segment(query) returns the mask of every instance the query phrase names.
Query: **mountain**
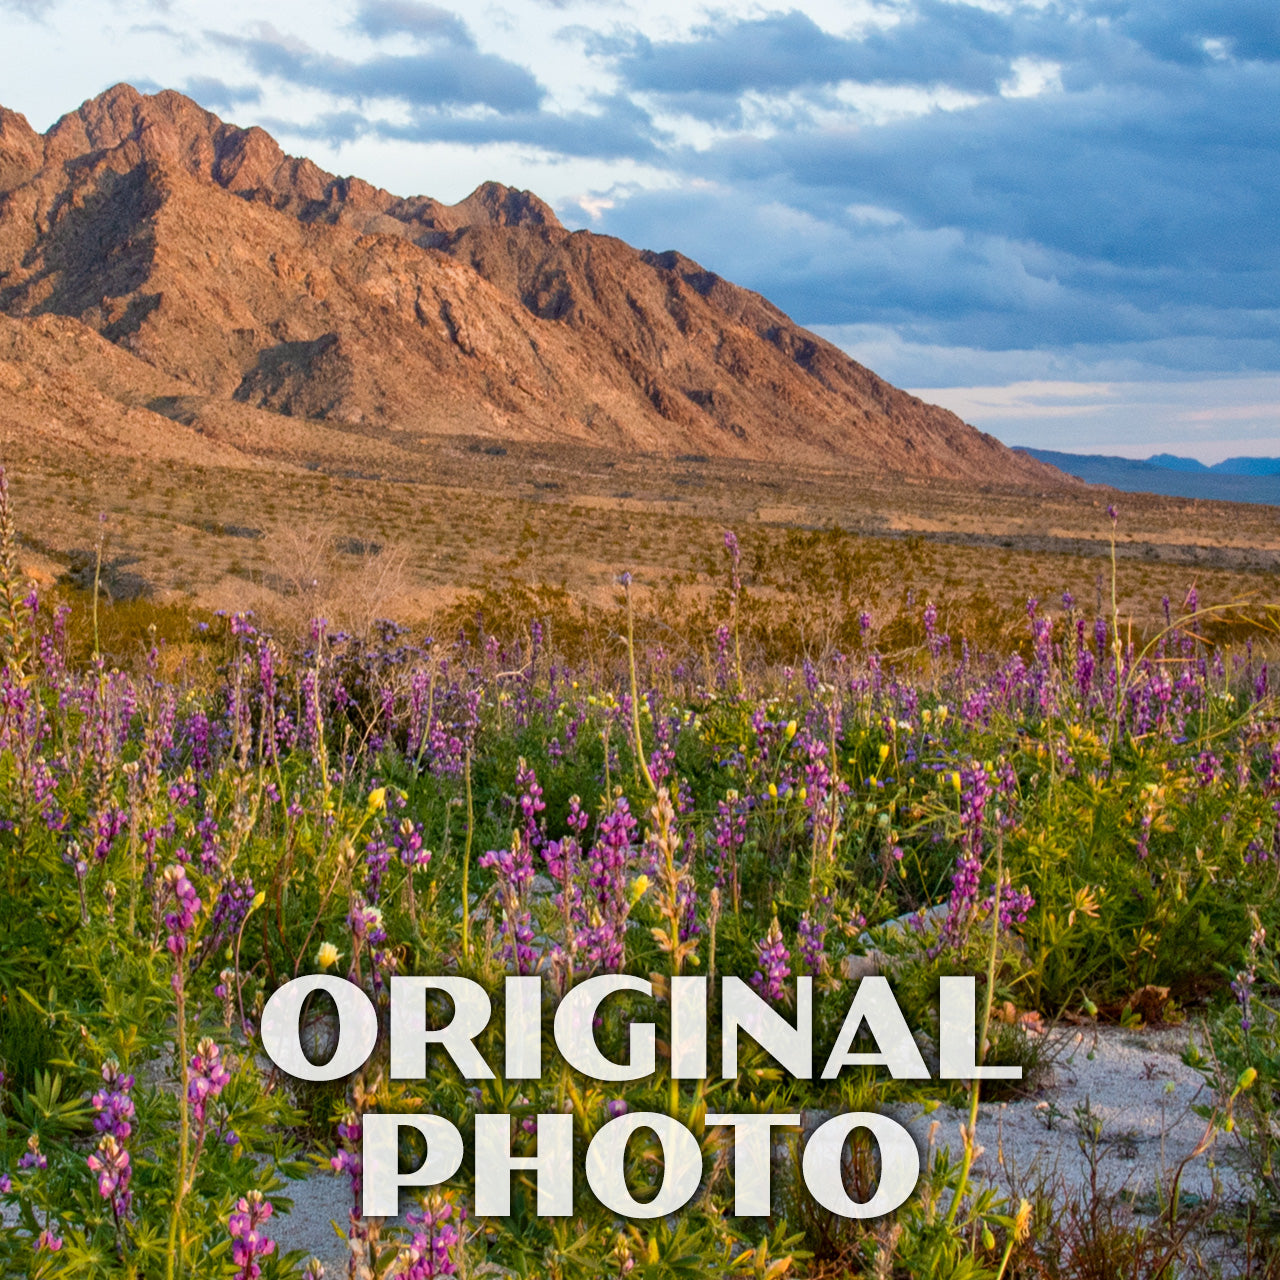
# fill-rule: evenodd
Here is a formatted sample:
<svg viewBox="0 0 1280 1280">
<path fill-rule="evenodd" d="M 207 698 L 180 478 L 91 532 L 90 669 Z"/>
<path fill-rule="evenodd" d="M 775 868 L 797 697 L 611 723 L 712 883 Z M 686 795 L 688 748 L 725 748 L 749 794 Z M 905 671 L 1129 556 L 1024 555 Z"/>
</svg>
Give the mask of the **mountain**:
<svg viewBox="0 0 1280 1280">
<path fill-rule="evenodd" d="M 1157 455 L 1145 461 L 1105 455 L 1082 455 L 1022 447 L 1019 451 L 1088 482 L 1108 485 L 1118 489 L 1176 497 L 1280 505 L 1280 463 L 1270 459 L 1230 459 L 1210 467 L 1196 462 L 1194 466 L 1178 465 L 1195 461 L 1170 455 Z M 1246 469 L 1244 464 L 1257 464 L 1257 469 Z"/>
<path fill-rule="evenodd" d="M 1208 466 L 1196 459 L 1164 453 L 1153 455 L 1145 461 L 1150 465 L 1171 470 L 1202 473 L 1209 470 Z"/>
<path fill-rule="evenodd" d="M 639 251 L 612 237 L 565 229 L 537 196 L 488 182 L 454 206 L 423 196 L 404 198 L 287 155 L 263 130 L 230 125 L 175 91 L 146 96 L 123 84 L 86 103 L 40 135 L 16 112 L 0 109 L 0 347 L 10 367 L 0 388 L 0 434 L 41 432 L 127 450 L 136 434 L 139 450 L 271 452 L 273 425 L 289 418 L 382 442 L 459 435 L 597 445 L 668 456 L 693 453 L 998 484 L 1064 483 L 1064 476 L 892 386 L 746 289 L 735 286 L 678 253 Z M 293 454 L 307 464 L 305 439 Z"/>
<path fill-rule="evenodd" d="M 1280 459 L 1275 458 L 1242 456 L 1229 458 L 1213 465 L 1211 470 L 1223 474 L 1246 476 L 1271 476 L 1280 475 Z"/>
<path fill-rule="evenodd" d="M 1280 459 L 1266 457 L 1240 456 L 1228 458 L 1213 464 L 1206 464 L 1192 458 L 1163 453 L 1150 456 L 1146 461 L 1153 466 L 1173 470 L 1210 474 L 1241 476 L 1271 476 L 1280 474 Z"/>
</svg>

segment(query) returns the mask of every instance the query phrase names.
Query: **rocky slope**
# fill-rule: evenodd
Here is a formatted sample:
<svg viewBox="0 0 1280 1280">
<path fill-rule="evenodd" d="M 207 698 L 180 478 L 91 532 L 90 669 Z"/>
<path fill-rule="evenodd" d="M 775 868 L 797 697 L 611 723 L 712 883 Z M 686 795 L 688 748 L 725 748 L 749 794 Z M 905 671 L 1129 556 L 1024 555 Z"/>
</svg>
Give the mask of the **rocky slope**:
<svg viewBox="0 0 1280 1280">
<path fill-rule="evenodd" d="M 0 108 L 0 311 L 14 321 L 0 335 L 0 358 L 12 367 L 0 388 L 0 429 L 46 431 L 70 401 L 75 380 L 88 385 L 77 431 L 88 441 L 96 396 L 134 415 L 97 434 L 145 453 L 163 452 L 164 421 L 188 435 L 203 406 L 233 402 L 265 412 L 254 421 L 286 415 L 385 440 L 449 434 L 600 445 L 669 455 L 695 453 L 1010 484 L 1063 481 L 1061 474 L 888 384 L 754 295 L 675 253 L 640 252 L 613 238 L 565 229 L 538 197 L 490 182 L 452 207 L 426 197 L 406 199 L 286 155 L 266 132 L 229 125 L 174 91 L 148 96 L 118 85 L 37 135 L 20 115 Z M 38 350 L 43 376 L 25 369 Z M 62 392 L 48 389 L 56 363 Z"/>
</svg>

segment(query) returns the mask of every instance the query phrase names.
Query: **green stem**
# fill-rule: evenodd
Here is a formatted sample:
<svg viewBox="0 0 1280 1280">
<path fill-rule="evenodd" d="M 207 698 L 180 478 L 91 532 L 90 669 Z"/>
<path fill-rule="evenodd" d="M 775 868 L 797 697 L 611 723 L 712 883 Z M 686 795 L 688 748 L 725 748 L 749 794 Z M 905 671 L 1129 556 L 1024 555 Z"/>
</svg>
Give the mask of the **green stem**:
<svg viewBox="0 0 1280 1280">
<path fill-rule="evenodd" d="M 100 656 L 99 625 L 99 595 L 104 536 L 101 530 L 97 541 L 92 606 L 92 618 L 94 638 L 94 660 L 98 660 Z"/>
<path fill-rule="evenodd" d="M 980 1036 L 976 1057 L 979 1067 L 985 1058 L 993 998 L 999 930 L 999 913 L 1002 871 L 1002 840 L 997 833 L 996 875 L 992 909 L 992 931 L 986 976 L 987 980 Z M 981 1080 L 976 1076 L 971 1083 L 970 1107 L 959 1180 L 946 1220 L 947 1225 L 953 1225 L 966 1190 L 976 1147 L 976 1130 Z"/>
<path fill-rule="evenodd" d="M 635 757 L 638 769 L 651 793 L 656 793 L 656 788 L 645 758 L 641 732 L 633 631 L 633 614 L 630 585 L 627 581 L 625 588 L 627 616 L 627 644 L 629 664 L 629 677 Z M 640 778 L 637 774 L 637 785 Z"/>
<path fill-rule="evenodd" d="M 474 820 L 471 769 L 471 756 L 468 750 L 465 760 L 465 791 L 467 814 L 467 824 L 464 848 L 461 891 L 462 895 L 462 948 L 464 957 L 470 959 L 469 914 L 469 869 L 472 846 Z"/>
<path fill-rule="evenodd" d="M 180 1067 L 178 1160 L 175 1196 L 171 1216 L 166 1261 L 166 1280 L 175 1280 L 183 1275 L 180 1234 L 181 1212 L 187 1189 L 190 1126 L 188 1106 L 189 1070 L 186 1035 L 184 977 L 179 959 L 179 981 L 176 989 L 177 1023 L 176 1048 Z"/>
<path fill-rule="evenodd" d="M 1015 1236 L 1011 1233 L 1007 1242 L 1001 1262 L 1000 1266 L 994 1280 L 1003 1280 L 1010 1259 L 1015 1245 Z"/>
</svg>

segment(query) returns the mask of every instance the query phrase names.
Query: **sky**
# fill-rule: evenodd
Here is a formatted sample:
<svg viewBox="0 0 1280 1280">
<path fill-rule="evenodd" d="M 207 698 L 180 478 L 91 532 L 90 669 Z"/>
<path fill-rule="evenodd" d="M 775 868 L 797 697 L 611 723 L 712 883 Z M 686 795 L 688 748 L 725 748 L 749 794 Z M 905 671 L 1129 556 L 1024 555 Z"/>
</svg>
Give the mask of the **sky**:
<svg viewBox="0 0 1280 1280">
<path fill-rule="evenodd" d="M 1014 444 L 1141 457 L 1164 450 L 1215 461 L 1233 454 L 1280 454 L 1280 5 L 1274 0 L 852 0 L 722 6 L 691 0 L 528 0 L 450 5 L 407 0 L 104 0 L 0 0 L 0 101 L 42 128 L 114 82 L 180 89 L 228 120 L 267 127 L 288 150 L 396 191 L 456 201 L 487 179 L 537 191 L 568 226 L 616 235 L 642 248 L 674 249 L 758 292 L 880 374 Z"/>
</svg>

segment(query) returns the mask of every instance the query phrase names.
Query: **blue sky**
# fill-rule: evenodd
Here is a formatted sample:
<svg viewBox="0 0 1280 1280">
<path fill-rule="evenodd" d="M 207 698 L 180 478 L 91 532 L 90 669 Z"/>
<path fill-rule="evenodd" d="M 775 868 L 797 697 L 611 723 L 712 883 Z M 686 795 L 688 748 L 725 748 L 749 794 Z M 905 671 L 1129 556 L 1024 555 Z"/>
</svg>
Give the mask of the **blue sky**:
<svg viewBox="0 0 1280 1280">
<path fill-rule="evenodd" d="M 385 0 L 187 3 L 182 0 L 0 0 L 0 100 L 41 128 L 113 82 L 182 89 L 226 118 L 271 129 L 288 149 L 395 190 L 455 200 L 489 177 L 538 191 L 566 221 L 655 249 L 675 248 L 768 297 L 889 379 L 948 406 L 1009 442 L 1138 456 L 1166 449 L 1214 460 L 1232 453 L 1280 453 L 1280 5 L 1274 0 L 871 0 L 721 7 L 682 0 L 539 0 L 468 6 Z"/>
</svg>

